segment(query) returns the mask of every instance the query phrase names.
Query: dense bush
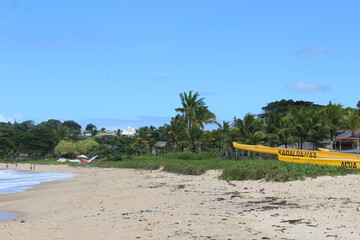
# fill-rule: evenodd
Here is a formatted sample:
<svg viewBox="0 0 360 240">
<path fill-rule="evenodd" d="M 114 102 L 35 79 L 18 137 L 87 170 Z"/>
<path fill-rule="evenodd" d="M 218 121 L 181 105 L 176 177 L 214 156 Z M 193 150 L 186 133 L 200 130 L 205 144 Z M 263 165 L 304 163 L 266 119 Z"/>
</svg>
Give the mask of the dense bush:
<svg viewBox="0 0 360 240">
<path fill-rule="evenodd" d="M 218 158 L 216 154 L 210 153 L 200 153 L 182 152 L 179 152 L 175 153 L 171 153 L 158 156 L 150 155 L 138 156 L 134 156 L 134 159 L 142 160 L 159 159 L 168 159 L 187 160 L 205 160 L 216 159 Z"/>
<path fill-rule="evenodd" d="M 282 182 L 296 180 L 302 180 L 307 177 L 315 178 L 319 176 L 330 175 L 330 176 L 343 175 L 354 173 L 358 174 L 360 171 L 355 169 L 344 168 L 332 166 L 327 166 L 304 164 L 289 163 L 277 161 L 267 160 L 249 160 L 245 161 L 239 161 L 239 164 L 225 169 L 219 179 L 228 180 L 256 180 L 263 179 L 267 181 L 280 181 Z"/>
</svg>

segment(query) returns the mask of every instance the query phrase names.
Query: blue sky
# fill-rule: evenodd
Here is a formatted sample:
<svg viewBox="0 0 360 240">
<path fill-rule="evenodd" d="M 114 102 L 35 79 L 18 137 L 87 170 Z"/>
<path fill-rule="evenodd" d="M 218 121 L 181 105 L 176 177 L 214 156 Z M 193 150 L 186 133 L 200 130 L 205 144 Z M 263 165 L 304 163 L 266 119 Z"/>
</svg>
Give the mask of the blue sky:
<svg viewBox="0 0 360 240">
<path fill-rule="evenodd" d="M 359 76 L 360 36 L 360 1 L 310 0 L 294 1 L 284 0 L 252 1 L 232 0 L 66 0 L 59 1 L 28 0 L 1 0 L 0 5 L 0 121 L 18 121 L 33 120 L 37 123 L 48 119 L 73 120 L 84 126 L 93 122 L 98 128 L 119 129 L 153 125 L 157 127 L 169 122 L 170 118 L 176 115 L 175 109 L 181 106 L 179 94 L 191 90 L 197 91 L 220 121 L 231 121 L 235 117 L 241 118 L 248 112 L 258 114 L 267 103 L 283 99 L 304 100 L 326 105 L 330 101 L 354 108 L 359 98 L 360 80 Z"/>
</svg>

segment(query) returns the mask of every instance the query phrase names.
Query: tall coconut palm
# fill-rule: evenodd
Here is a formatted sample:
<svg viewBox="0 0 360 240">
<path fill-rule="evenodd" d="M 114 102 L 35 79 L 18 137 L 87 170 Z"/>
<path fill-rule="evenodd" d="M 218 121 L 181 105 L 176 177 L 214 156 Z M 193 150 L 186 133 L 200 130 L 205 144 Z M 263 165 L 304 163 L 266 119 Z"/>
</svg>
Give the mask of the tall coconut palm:
<svg viewBox="0 0 360 240">
<path fill-rule="evenodd" d="M 192 127 L 193 124 L 196 124 L 195 111 L 196 113 L 197 108 L 205 106 L 204 99 L 199 97 L 199 93 L 197 92 L 193 93 L 193 91 L 189 91 L 188 95 L 186 92 L 180 94 L 180 96 L 182 107 L 180 108 L 174 109 L 178 112 L 182 113 L 186 122 L 187 127 L 188 131 L 190 131 Z"/>
<path fill-rule="evenodd" d="M 215 114 L 211 112 L 205 104 L 204 99 L 200 97 L 198 92 L 193 93 L 193 91 L 189 91 L 188 95 L 186 92 L 180 94 L 181 101 L 182 107 L 175 109 L 178 112 L 182 113 L 182 116 L 185 121 L 184 129 L 186 129 L 186 135 L 184 140 L 180 142 L 184 149 L 189 149 L 190 151 L 194 151 L 200 148 L 196 147 L 201 143 L 201 138 L 205 124 L 213 123 L 217 123 Z"/>
<path fill-rule="evenodd" d="M 240 127 L 242 123 L 242 119 L 236 117 L 235 116 L 231 125 L 233 129 L 238 128 Z"/>
<path fill-rule="evenodd" d="M 137 140 L 134 144 L 138 145 L 140 150 L 140 155 L 142 155 L 144 149 L 145 151 L 148 150 L 149 150 L 149 143 L 151 135 L 151 133 L 149 127 L 140 127 L 137 131 L 136 136 L 136 140 Z"/>
<path fill-rule="evenodd" d="M 234 140 L 242 142 L 242 143 L 254 145 L 259 144 L 263 144 L 266 136 L 265 132 L 266 123 L 265 125 L 264 119 L 255 117 L 257 116 L 249 113 L 244 116 L 244 119 L 240 119 L 234 118 L 233 127 L 234 125 L 233 130 L 235 133 L 235 138 Z M 253 153 L 248 152 L 248 156 L 253 156 Z"/>
<path fill-rule="evenodd" d="M 194 124 L 201 128 L 202 129 L 204 129 L 206 123 L 207 124 L 211 124 L 213 123 L 219 126 L 218 122 L 216 121 L 216 117 L 214 113 L 209 110 L 207 106 L 200 106 L 194 109 Z"/>
<path fill-rule="evenodd" d="M 219 140 L 217 130 L 214 130 L 210 131 L 204 131 L 201 138 L 202 145 L 202 149 L 209 152 L 220 152 L 220 148 L 219 146 L 221 145 Z"/>
<path fill-rule="evenodd" d="M 307 136 L 306 122 L 309 117 L 309 111 L 304 107 L 303 107 L 299 109 L 298 108 L 294 108 L 290 111 L 293 129 L 296 137 L 297 137 L 298 141 L 298 148 L 301 149 L 303 148 L 303 143 L 306 139 L 308 135 Z"/>
<path fill-rule="evenodd" d="M 288 149 L 288 144 L 292 141 L 293 137 L 293 127 L 290 114 L 288 114 L 280 118 L 275 126 L 275 129 L 274 134 L 271 134 L 271 137 L 275 138 L 279 145 L 284 144 L 286 149 L 287 147 Z"/>
<path fill-rule="evenodd" d="M 266 125 L 266 129 L 267 141 L 272 147 L 274 145 L 277 146 L 282 144 L 279 133 L 280 125 L 279 127 L 282 117 L 283 114 L 282 114 L 275 112 L 271 112 L 267 113 L 265 118 L 264 119 Z"/>
<path fill-rule="evenodd" d="M 178 150 L 179 144 L 185 134 L 184 127 L 184 123 L 185 121 L 183 116 L 179 114 L 176 115 L 176 116 L 171 119 L 170 124 L 165 124 L 165 134 L 164 134 L 169 146 L 171 146 L 174 150 Z"/>
<path fill-rule="evenodd" d="M 204 131 L 203 131 L 198 127 L 196 125 L 192 127 L 189 133 L 190 134 L 186 134 L 186 138 L 181 143 L 185 149 L 184 149 L 185 151 L 194 152 L 201 152 L 201 148 L 202 140 L 201 142 L 202 136 Z"/>
<path fill-rule="evenodd" d="M 238 131 L 239 135 L 239 140 L 247 144 L 251 144 L 253 145 L 261 143 L 263 143 L 266 135 L 264 132 L 265 126 L 266 126 L 264 120 L 261 118 L 256 118 L 256 116 L 252 114 L 249 113 L 245 115 L 243 120 L 239 119 L 239 120 L 236 119 L 236 123 L 235 131 Z"/>
<path fill-rule="evenodd" d="M 314 149 L 317 147 L 318 141 L 326 137 L 326 130 L 325 123 L 326 125 L 326 120 L 324 117 L 325 114 L 323 109 L 318 110 L 310 109 L 309 111 L 310 117 L 307 118 L 305 123 L 305 127 L 307 131 L 308 136 L 311 137 L 313 143 L 313 147 Z"/>
<path fill-rule="evenodd" d="M 358 127 L 359 129 L 360 125 L 360 118 L 356 110 L 352 109 L 348 109 L 346 113 L 343 117 L 343 124 L 346 129 L 350 130 L 352 134 L 351 136 L 354 137 L 354 134 Z"/>
<path fill-rule="evenodd" d="M 325 116 L 326 116 L 325 120 L 326 126 L 329 130 L 330 134 L 330 138 L 332 147 L 333 149 L 333 141 L 337 131 L 338 131 L 341 126 L 342 120 L 342 111 L 343 113 L 342 105 L 338 104 L 332 104 L 331 102 L 326 106 L 325 111 Z"/>
<path fill-rule="evenodd" d="M 227 155 L 228 150 L 231 149 L 231 141 L 230 137 L 231 131 L 230 123 L 225 121 L 223 121 L 223 124 L 219 126 L 219 127 L 216 131 L 217 135 L 216 133 L 219 143 L 220 147 L 220 151 L 222 155 Z"/>
</svg>

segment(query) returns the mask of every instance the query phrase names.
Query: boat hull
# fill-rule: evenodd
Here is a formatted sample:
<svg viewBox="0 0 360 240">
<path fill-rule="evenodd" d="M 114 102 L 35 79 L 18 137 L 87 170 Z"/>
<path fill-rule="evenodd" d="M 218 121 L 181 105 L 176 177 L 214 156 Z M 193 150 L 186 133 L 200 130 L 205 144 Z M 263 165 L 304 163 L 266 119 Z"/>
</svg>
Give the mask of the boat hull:
<svg viewBox="0 0 360 240">
<path fill-rule="evenodd" d="M 320 151 L 306 150 L 295 149 L 273 148 L 260 145 L 252 145 L 240 144 L 233 141 L 233 146 L 238 149 L 255 152 L 267 154 L 277 155 L 279 160 L 288 162 L 301 163 L 325 165 L 354 168 L 360 169 L 360 155 L 358 154 L 343 153 L 337 152 Z"/>
<path fill-rule="evenodd" d="M 233 142 L 233 146 L 238 149 L 254 152 L 262 153 L 267 154 L 277 155 L 279 149 L 280 150 L 282 149 L 280 148 L 274 148 L 261 145 L 254 145 L 240 144 L 236 142 Z"/>
<path fill-rule="evenodd" d="M 332 166 L 343 167 L 356 169 L 360 169 L 360 160 L 356 159 L 351 159 L 331 158 L 318 158 L 304 157 L 284 156 L 279 154 L 277 158 L 281 161 L 296 163 L 302 164 L 306 164 L 325 165 Z"/>
</svg>

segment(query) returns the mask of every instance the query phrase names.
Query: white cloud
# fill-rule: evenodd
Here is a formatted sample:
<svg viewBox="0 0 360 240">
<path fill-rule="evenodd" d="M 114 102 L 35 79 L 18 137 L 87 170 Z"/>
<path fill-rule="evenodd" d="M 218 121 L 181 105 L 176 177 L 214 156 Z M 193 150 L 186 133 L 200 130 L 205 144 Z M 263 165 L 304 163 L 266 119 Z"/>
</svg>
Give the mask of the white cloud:
<svg viewBox="0 0 360 240">
<path fill-rule="evenodd" d="M 14 123 L 15 121 L 19 122 L 18 121 L 24 117 L 20 114 L 16 114 L 10 117 L 5 116 L 1 114 L 0 115 L 0 122 L 9 122 Z"/>
<path fill-rule="evenodd" d="M 286 86 L 285 89 L 286 89 L 295 91 L 299 93 L 310 93 L 320 91 L 330 91 L 331 89 L 331 87 L 326 85 L 311 83 L 307 83 L 303 81 L 302 81 Z"/>
</svg>

